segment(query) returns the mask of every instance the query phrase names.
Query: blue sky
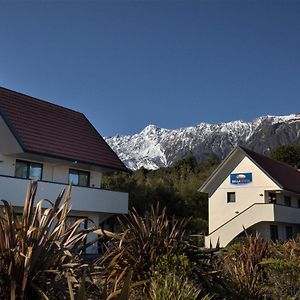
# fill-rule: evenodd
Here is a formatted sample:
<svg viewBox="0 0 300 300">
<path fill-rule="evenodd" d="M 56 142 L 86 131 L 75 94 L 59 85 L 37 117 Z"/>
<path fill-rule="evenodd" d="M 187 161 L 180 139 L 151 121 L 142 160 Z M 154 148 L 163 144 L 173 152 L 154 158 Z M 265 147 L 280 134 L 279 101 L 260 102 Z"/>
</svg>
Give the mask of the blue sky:
<svg viewBox="0 0 300 300">
<path fill-rule="evenodd" d="M 140 132 L 148 123 L 167 128 L 176 128 L 195 125 L 201 122 L 215 123 L 239 119 L 247 121 L 266 114 L 288 114 L 300 111 L 300 1 L 226 0 L 186 0 L 178 1 L 166 0 L 48 1 L 0 1 L 0 85 L 83 112 L 91 121 L 103 136 Z"/>
</svg>

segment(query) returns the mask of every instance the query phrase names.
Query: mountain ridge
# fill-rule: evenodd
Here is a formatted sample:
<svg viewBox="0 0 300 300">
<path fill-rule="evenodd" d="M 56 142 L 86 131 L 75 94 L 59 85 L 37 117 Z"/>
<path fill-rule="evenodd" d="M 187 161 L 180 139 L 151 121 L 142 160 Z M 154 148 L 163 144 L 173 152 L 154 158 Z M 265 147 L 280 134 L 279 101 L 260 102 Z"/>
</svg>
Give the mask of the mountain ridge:
<svg viewBox="0 0 300 300">
<path fill-rule="evenodd" d="M 203 160 L 211 153 L 222 160 L 236 145 L 243 145 L 255 151 L 263 154 L 267 154 L 272 150 L 283 144 L 292 143 L 296 141 L 300 138 L 300 113 L 280 116 L 269 115 L 259 117 L 249 122 L 239 120 L 215 124 L 203 123 L 193 126 L 174 129 L 161 128 L 155 125 L 151 124 L 147 126 L 140 132 L 133 135 L 118 135 L 105 138 L 107 142 L 129 169 L 134 170 L 143 167 L 147 169 L 156 169 L 173 165 L 175 162 L 189 155 L 193 155 L 199 160 Z"/>
</svg>

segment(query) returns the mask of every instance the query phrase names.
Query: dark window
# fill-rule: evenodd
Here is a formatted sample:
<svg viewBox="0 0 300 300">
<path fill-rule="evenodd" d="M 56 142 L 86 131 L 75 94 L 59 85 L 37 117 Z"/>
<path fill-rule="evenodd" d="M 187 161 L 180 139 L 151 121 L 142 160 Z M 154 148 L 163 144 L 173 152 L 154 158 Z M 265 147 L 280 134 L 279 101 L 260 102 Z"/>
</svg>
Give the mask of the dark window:
<svg viewBox="0 0 300 300">
<path fill-rule="evenodd" d="M 89 172 L 72 169 L 70 169 L 69 172 L 69 183 L 71 183 L 74 185 L 86 187 L 88 187 L 90 182 L 90 174 Z"/>
<path fill-rule="evenodd" d="M 269 203 L 271 203 L 276 204 L 277 200 L 277 196 L 276 193 L 274 193 L 270 192 L 269 195 Z"/>
<path fill-rule="evenodd" d="M 284 204 L 287 206 L 291 206 L 291 198 L 292 197 L 286 196 L 284 198 Z"/>
<path fill-rule="evenodd" d="M 37 180 L 41 180 L 42 178 L 42 164 L 37 163 L 28 161 L 16 160 L 15 173 L 15 177 L 28 179 Z"/>
<path fill-rule="evenodd" d="M 275 242 L 276 241 L 278 241 L 278 227 L 275 225 L 270 225 L 270 230 L 271 240 Z"/>
<path fill-rule="evenodd" d="M 286 226 L 286 239 L 292 239 L 293 237 L 293 230 L 292 226 Z"/>
<path fill-rule="evenodd" d="M 236 197 L 235 192 L 227 192 L 227 202 L 229 203 L 236 202 Z"/>
</svg>

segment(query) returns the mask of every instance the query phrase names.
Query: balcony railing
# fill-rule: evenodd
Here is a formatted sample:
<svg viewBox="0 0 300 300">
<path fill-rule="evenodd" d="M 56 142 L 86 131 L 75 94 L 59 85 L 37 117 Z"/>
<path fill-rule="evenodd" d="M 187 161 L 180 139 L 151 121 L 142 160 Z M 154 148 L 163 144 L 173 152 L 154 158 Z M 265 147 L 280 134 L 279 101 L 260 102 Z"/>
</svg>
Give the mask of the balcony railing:
<svg viewBox="0 0 300 300">
<path fill-rule="evenodd" d="M 96 188 L 73 186 L 71 196 L 71 204 L 73 210 L 95 212 L 118 213 L 127 213 L 128 209 L 128 193 L 117 192 Z M 0 198 L 7 200 L 15 206 L 23 206 L 26 193 L 30 180 L 0 175 Z M 68 186 L 65 184 L 48 182 L 46 181 L 39 181 L 36 200 L 47 199 L 54 201 L 62 190 Z"/>
</svg>

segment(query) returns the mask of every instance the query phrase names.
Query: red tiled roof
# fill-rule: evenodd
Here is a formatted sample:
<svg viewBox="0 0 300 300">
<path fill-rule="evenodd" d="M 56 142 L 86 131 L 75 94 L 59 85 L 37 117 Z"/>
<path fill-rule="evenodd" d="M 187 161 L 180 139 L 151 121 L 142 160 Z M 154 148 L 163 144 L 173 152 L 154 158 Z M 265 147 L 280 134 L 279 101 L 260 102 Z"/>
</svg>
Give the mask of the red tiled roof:
<svg viewBox="0 0 300 300">
<path fill-rule="evenodd" d="M 113 169 L 123 170 L 127 170 L 125 166 L 97 131 L 82 113 L 78 112 L 44 101 L 16 92 L 0 87 L 0 114 L 6 122 L 21 146 L 24 152 L 33 153 L 85 163 Z"/>
<path fill-rule="evenodd" d="M 238 147 L 243 151 L 257 164 L 279 184 L 283 189 L 294 192 L 300 193 L 300 172 L 295 168 L 287 164 L 257 153 L 248 149 L 243 147 Z"/>
</svg>

